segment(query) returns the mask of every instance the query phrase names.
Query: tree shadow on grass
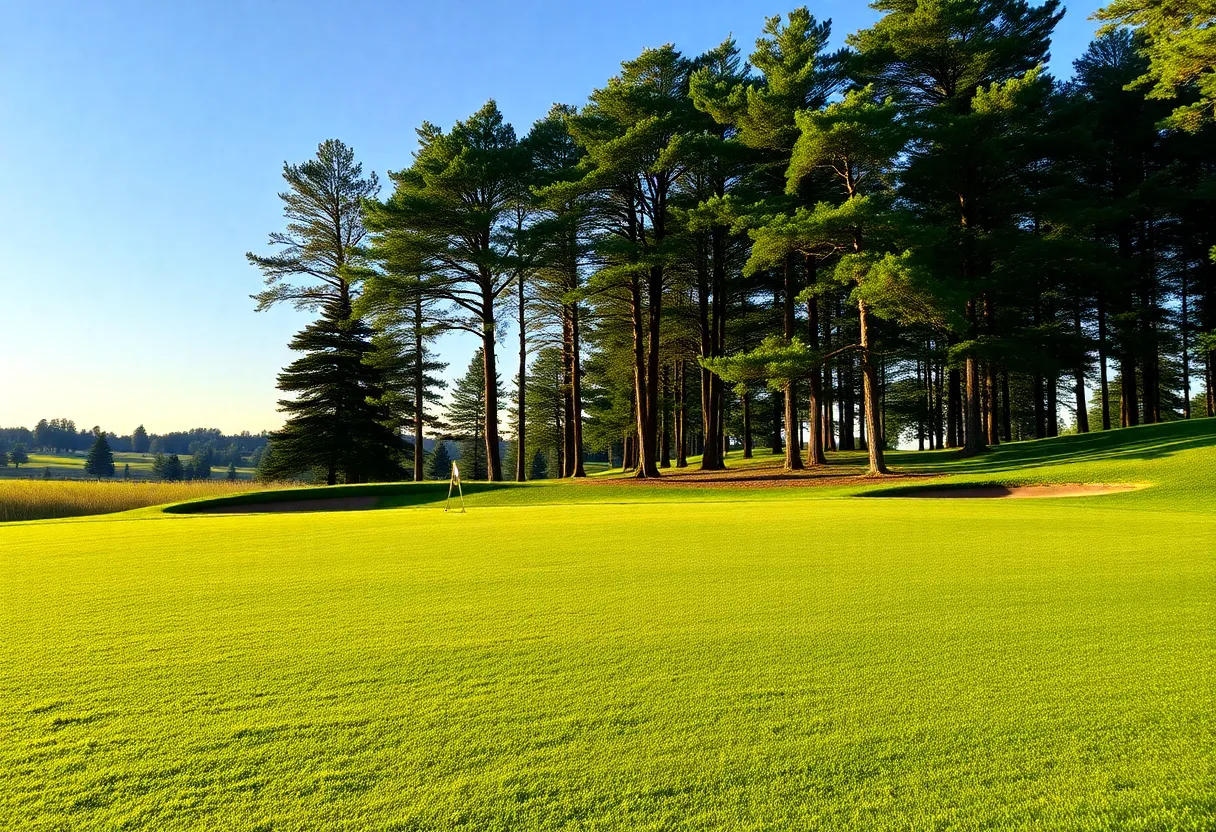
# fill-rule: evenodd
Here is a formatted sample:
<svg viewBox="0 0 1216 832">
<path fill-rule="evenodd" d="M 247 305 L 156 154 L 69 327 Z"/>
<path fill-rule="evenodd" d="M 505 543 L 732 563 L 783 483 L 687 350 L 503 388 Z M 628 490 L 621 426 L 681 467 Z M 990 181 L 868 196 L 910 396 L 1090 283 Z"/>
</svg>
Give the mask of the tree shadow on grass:
<svg viewBox="0 0 1216 832">
<path fill-rule="evenodd" d="M 1216 418 L 1186 421 L 1060 437 L 1056 439 L 1003 444 L 975 457 L 960 458 L 957 451 L 933 452 L 933 458 L 927 458 L 919 452 L 893 455 L 892 462 L 923 473 L 936 474 L 989 474 L 1056 465 L 1119 460 L 1134 461 L 1150 461 L 1164 458 L 1189 450 L 1206 447 L 1216 447 Z"/>
<path fill-rule="evenodd" d="M 178 504 L 165 508 L 166 513 L 179 514 L 223 513 L 225 509 L 241 512 L 257 511 L 259 506 L 267 506 L 267 510 L 282 510 L 282 505 L 291 504 L 294 511 L 374 510 L 417 506 L 444 502 L 447 497 L 449 484 L 443 480 L 422 482 L 383 483 L 284 489 L 254 492 Z M 512 483 L 469 482 L 462 485 L 465 498 L 513 487 Z M 307 506 L 314 501 L 317 507 L 311 509 Z M 457 495 L 453 492 L 452 499 L 458 501 Z"/>
</svg>

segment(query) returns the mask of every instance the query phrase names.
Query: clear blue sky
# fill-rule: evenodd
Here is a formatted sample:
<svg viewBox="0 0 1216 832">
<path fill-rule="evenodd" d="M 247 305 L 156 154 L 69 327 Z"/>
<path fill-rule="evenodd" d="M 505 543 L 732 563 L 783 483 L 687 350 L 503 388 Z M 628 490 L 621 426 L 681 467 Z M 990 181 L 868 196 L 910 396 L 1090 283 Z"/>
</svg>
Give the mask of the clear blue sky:
<svg viewBox="0 0 1216 832">
<path fill-rule="evenodd" d="M 209 425 L 229 431 L 277 428 L 275 374 L 291 358 L 285 344 L 305 318 L 289 309 L 255 314 L 249 295 L 260 288 L 260 274 L 245 262 L 246 250 L 264 250 L 267 233 L 282 226 L 278 193 L 282 162 L 305 160 L 325 138 L 341 138 L 378 174 L 409 165 L 416 126 L 425 119 L 447 127 L 493 97 L 521 134 L 556 101 L 579 104 L 641 48 L 672 42 L 688 54 L 706 49 L 733 33 L 747 53 L 767 16 L 787 11 L 785 4 L 748 0 L 619 0 L 610 4 L 552 0 L 458 2 L 271 2 L 267 0 L 78 3 L 0 0 L 0 426 L 32 425 L 40 418 L 62 416 L 124 434 L 141 422 L 154 432 Z M 1055 40 L 1053 70 L 1065 76 L 1095 30 L 1088 18 L 1100 2 L 1073 2 Z M 861 0 L 823 0 L 809 5 L 816 17 L 833 19 L 836 40 L 876 18 Z M 464 370 L 475 345 L 454 335 L 442 344 L 450 375 Z"/>
</svg>

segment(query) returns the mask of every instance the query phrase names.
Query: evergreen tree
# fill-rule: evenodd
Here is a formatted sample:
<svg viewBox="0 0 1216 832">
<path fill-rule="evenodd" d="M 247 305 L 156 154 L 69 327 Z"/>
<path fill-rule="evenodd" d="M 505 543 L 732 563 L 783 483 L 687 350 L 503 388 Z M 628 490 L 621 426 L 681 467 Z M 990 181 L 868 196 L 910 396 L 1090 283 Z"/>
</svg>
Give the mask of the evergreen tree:
<svg viewBox="0 0 1216 832">
<path fill-rule="evenodd" d="M 604 266 L 593 280 L 593 288 L 610 304 L 629 316 L 634 385 L 634 411 L 640 452 L 636 475 L 640 478 L 658 477 L 661 346 L 664 296 L 672 276 L 672 242 L 677 230 L 673 201 L 694 157 L 688 134 L 702 122 L 689 96 L 689 79 L 695 65 L 668 44 L 622 64 L 620 73 L 591 95 L 589 105 L 576 117 L 569 118 L 571 134 L 586 154 L 582 163 L 588 174 L 555 194 L 580 193 L 594 196 L 596 222 L 603 234 L 597 245 Z"/>
<path fill-rule="evenodd" d="M 424 474 L 425 479 L 434 480 L 446 480 L 450 478 L 451 470 L 451 460 L 446 446 L 446 442 L 442 440 L 437 440 L 434 448 L 426 459 L 426 466 Z"/>
<path fill-rule="evenodd" d="M 0 451 L 0 468 L 7 468 L 9 463 L 9 457 L 8 453 L 4 451 Z"/>
<path fill-rule="evenodd" d="M 87 456 L 84 467 L 85 472 L 96 478 L 106 478 L 113 477 L 115 470 L 112 451 L 105 433 L 97 428 L 94 428 L 93 433 L 95 437 Z"/>
<path fill-rule="evenodd" d="M 161 479 L 172 482 L 177 481 L 182 481 L 185 477 L 185 470 L 178 455 L 172 454 L 165 458 L 161 471 Z"/>
<path fill-rule="evenodd" d="M 483 359 L 479 351 L 474 357 L 466 373 L 455 384 L 447 410 L 446 422 L 459 443 L 462 475 L 469 480 L 486 480 L 490 474 L 482 429 L 491 421 L 497 423 L 497 413 L 487 415 L 487 398 L 482 378 Z M 501 383 L 497 382 L 498 394 L 502 394 Z"/>
<path fill-rule="evenodd" d="M 318 309 L 333 303 L 348 307 L 352 300 L 352 278 L 363 265 L 365 231 L 361 216 L 363 201 L 375 198 L 379 191 L 379 182 L 375 172 L 364 178 L 361 165 L 355 161 L 353 150 L 339 140 L 327 140 L 319 145 L 315 158 L 298 165 L 284 163 L 283 175 L 289 189 L 279 194 L 288 223 L 285 231 L 271 233 L 269 244 L 278 247 L 279 253 L 268 256 L 246 253 L 247 260 L 265 274 L 266 289 L 254 296 L 259 312 L 286 301 L 301 309 Z"/>
<path fill-rule="evenodd" d="M 130 465 L 125 463 L 123 467 L 123 480 L 130 480 L 131 476 Z"/>
<path fill-rule="evenodd" d="M 450 327 L 451 319 L 444 305 L 427 296 L 423 282 L 404 268 L 395 270 L 397 265 L 391 261 L 383 261 L 384 271 L 369 273 L 358 308 L 366 311 L 375 330 L 373 341 L 374 351 L 369 361 L 383 373 L 385 391 L 383 401 L 390 413 L 393 427 L 412 437 L 409 453 L 412 457 L 414 480 L 424 479 L 424 456 L 422 450 L 426 432 L 440 433 L 444 426 L 431 409 L 441 401 L 441 391 L 447 385 L 439 374 L 449 366 L 436 358 L 433 345 L 436 338 Z"/>
<path fill-rule="evenodd" d="M 366 220 L 376 237 L 372 253 L 383 261 L 405 265 L 423 281 L 423 295 L 450 303 L 461 312 L 451 327 L 479 336 L 483 361 L 483 389 L 488 389 L 489 403 L 481 430 L 490 480 L 502 481 L 497 414 L 499 409 L 496 356 L 496 304 L 513 283 L 516 262 L 511 231 L 528 167 L 528 155 L 492 100 L 465 121 L 457 122 L 449 133 L 428 122 L 418 129 L 419 145 L 412 167 L 390 174 L 396 186 L 392 197 L 384 203 L 368 202 Z"/>
<path fill-rule="evenodd" d="M 197 451 L 192 455 L 191 463 L 193 470 L 193 479 L 210 479 L 212 474 L 211 465 L 211 453 L 209 449 Z"/>
<path fill-rule="evenodd" d="M 1133 82 L 1136 88 L 1147 89 L 1149 98 L 1167 100 L 1185 99 L 1173 112 L 1168 121 L 1171 126 L 1193 133 L 1216 121 L 1216 22 L 1216 5 L 1209 0 L 1115 0 L 1098 12 L 1097 17 L 1111 22 L 1111 26 L 1133 27 L 1140 38 L 1148 63 L 1143 75 Z"/>
<path fill-rule="evenodd" d="M 131 441 L 131 448 L 134 453 L 144 454 L 148 452 L 150 445 L 150 439 L 142 423 L 133 431 Z"/>
<path fill-rule="evenodd" d="M 373 350 L 371 330 L 358 318 L 352 317 L 350 305 L 337 300 L 326 303 L 319 319 L 302 330 L 290 343 L 291 349 L 302 354 L 279 375 L 278 386 L 283 392 L 295 394 L 295 398 L 280 400 L 279 406 L 288 416 L 283 428 L 271 435 L 274 452 L 272 460 L 262 459 L 262 474 L 272 479 L 288 479 L 316 470 L 322 471 L 327 484 L 395 479 L 400 476 L 403 445 L 398 435 L 389 427 L 390 415 L 383 403 L 382 375 L 366 360 Z"/>
<path fill-rule="evenodd" d="M 237 480 L 237 473 L 236 466 L 234 462 L 230 462 L 227 468 L 226 475 L 227 481 L 233 481 Z"/>
</svg>

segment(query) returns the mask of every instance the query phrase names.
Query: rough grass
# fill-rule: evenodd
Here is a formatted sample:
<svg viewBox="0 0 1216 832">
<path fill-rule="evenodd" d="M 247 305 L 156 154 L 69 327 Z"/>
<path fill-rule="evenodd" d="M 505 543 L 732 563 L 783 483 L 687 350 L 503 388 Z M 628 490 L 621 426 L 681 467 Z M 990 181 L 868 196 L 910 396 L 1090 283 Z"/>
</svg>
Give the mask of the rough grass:
<svg viewBox="0 0 1216 832">
<path fill-rule="evenodd" d="M 218 497 L 269 487 L 247 481 L 210 480 L 189 482 L 111 481 L 0 480 L 0 522 L 62 518 L 115 513 L 139 508 L 208 497 Z"/>
<path fill-rule="evenodd" d="M 764 830 L 927 829 L 1211 830 L 1216 827 L 1216 543 L 1214 422 L 1209 428 L 1162 426 L 1059 451 L 1062 441 L 1011 446 L 983 461 L 939 460 L 949 480 L 1151 481 L 1144 491 L 1105 497 L 1016 501 L 856 500 L 841 489 L 704 490 L 616 486 L 535 486 L 474 492 L 468 514 L 445 513 L 417 486 L 413 509 L 295 515 L 168 515 L 150 510 L 106 518 L 0 527 L 0 829 Z"/>
</svg>

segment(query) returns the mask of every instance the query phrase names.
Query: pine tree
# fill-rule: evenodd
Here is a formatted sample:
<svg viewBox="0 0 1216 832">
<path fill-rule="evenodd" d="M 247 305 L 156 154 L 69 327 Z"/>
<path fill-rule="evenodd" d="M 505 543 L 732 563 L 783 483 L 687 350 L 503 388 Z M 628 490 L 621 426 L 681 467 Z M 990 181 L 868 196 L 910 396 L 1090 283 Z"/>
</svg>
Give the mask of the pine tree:
<svg viewBox="0 0 1216 832">
<path fill-rule="evenodd" d="M 94 428 L 94 439 L 87 456 L 84 467 L 85 472 L 96 478 L 108 478 L 114 476 L 115 470 L 112 451 L 104 431 Z"/>
<path fill-rule="evenodd" d="M 406 270 L 390 271 L 394 264 L 386 262 L 383 271 L 368 274 L 358 308 L 366 311 L 375 331 L 373 342 L 374 350 L 369 362 L 383 373 L 384 391 L 383 404 L 389 409 L 393 426 L 412 439 L 410 448 L 413 464 L 413 479 L 424 479 L 424 455 L 422 450 L 427 431 L 433 434 L 443 431 L 444 426 L 431 409 L 441 401 L 441 391 L 447 385 L 440 375 L 449 365 L 437 359 L 433 346 L 434 340 L 451 326 L 451 318 L 443 305 L 427 296 L 423 282 Z"/>
<path fill-rule="evenodd" d="M 123 480 L 130 480 L 131 477 L 130 466 L 129 464 L 124 464 L 123 471 Z"/>
<path fill-rule="evenodd" d="M 1115 0 L 1098 12 L 1097 18 L 1111 22 L 1107 30 L 1115 26 L 1133 27 L 1141 39 L 1148 65 L 1143 75 L 1134 82 L 1137 88 L 1147 88 L 1149 98 L 1168 100 L 1183 98 L 1192 90 L 1198 100 L 1178 105 L 1167 122 L 1172 126 L 1193 133 L 1216 121 L 1216 32 L 1216 6 L 1209 0 Z"/>
<path fill-rule="evenodd" d="M 411 168 L 390 173 L 396 187 L 393 196 L 384 203 L 368 202 L 365 222 L 376 235 L 372 254 L 381 261 L 407 265 L 422 279 L 424 295 L 453 304 L 463 315 L 452 326 L 480 337 L 483 362 L 483 388 L 489 387 L 489 407 L 481 430 L 490 480 L 503 480 L 497 421 L 498 401 L 496 354 L 496 304 L 513 283 L 516 262 L 510 233 L 528 167 L 528 155 L 492 100 L 467 119 L 456 123 L 449 133 L 428 122 L 417 130 L 420 145 Z"/>
<path fill-rule="evenodd" d="M 628 315 L 632 331 L 634 406 L 640 452 L 637 477 L 658 478 L 658 435 L 660 403 L 661 342 L 664 294 L 672 273 L 668 255 L 677 230 L 672 201 L 689 168 L 689 132 L 702 122 L 688 94 L 693 63 L 668 45 L 644 51 L 638 58 L 622 63 L 621 72 L 604 87 L 594 91 L 584 112 L 569 119 L 571 134 L 586 154 L 583 164 L 589 174 L 567 188 L 555 190 L 554 195 L 583 193 L 594 197 L 596 215 L 605 234 L 600 247 L 607 265 L 594 278 L 595 289 Z"/>
<path fill-rule="evenodd" d="M 211 465 L 211 454 L 209 450 L 201 450 L 193 454 L 191 462 L 194 474 L 193 479 L 210 479 L 212 474 Z"/>
<path fill-rule="evenodd" d="M 299 309 L 317 309 L 334 302 L 348 306 L 352 300 L 351 278 L 363 264 L 365 230 L 361 216 L 363 201 L 375 198 L 379 191 L 379 182 L 375 172 L 364 178 L 361 165 L 355 161 L 353 150 L 339 140 L 327 140 L 319 145 L 315 158 L 298 165 L 284 164 L 283 175 L 289 189 L 279 195 L 284 204 L 284 215 L 288 222 L 285 232 L 272 232 L 268 242 L 281 250 L 270 257 L 247 253 L 247 260 L 265 274 L 266 289 L 254 296 L 259 312 L 282 302 L 289 302 Z M 294 283 L 302 277 L 305 283 Z"/>
<path fill-rule="evenodd" d="M 185 470 L 178 455 L 172 454 L 165 458 L 162 468 L 161 478 L 166 481 L 182 481 L 185 477 Z"/>
<path fill-rule="evenodd" d="M 450 478 L 451 470 L 451 459 L 444 440 L 440 439 L 436 441 L 434 449 L 426 458 L 425 479 L 434 480 L 446 480 Z"/>
<path fill-rule="evenodd" d="M 961 421 L 966 451 L 979 452 L 996 439 L 993 398 L 999 367 L 985 355 L 984 338 L 996 334 L 998 283 L 995 259 L 985 246 L 990 237 L 1017 229 L 1022 221 L 1009 197 L 1016 193 L 1028 168 L 1023 152 L 1025 138 L 1033 134 L 1029 103 L 1042 98 L 1047 81 L 1041 72 L 1053 30 L 1063 13 L 1057 0 L 1032 6 L 1024 0 L 943 0 L 930 4 L 912 0 L 879 0 L 873 5 L 887 14 L 873 26 L 847 38 L 858 54 L 852 65 L 863 81 L 873 83 L 880 99 L 891 95 L 918 132 L 906 149 L 900 196 L 923 216 L 931 216 L 942 230 L 937 245 L 924 246 L 924 256 L 941 275 L 950 275 L 963 314 L 953 354 L 965 365 L 965 379 L 952 373 L 950 406 L 965 402 Z"/>
<path fill-rule="evenodd" d="M 236 466 L 234 462 L 230 462 L 227 468 L 226 475 L 226 479 L 229 481 L 235 481 L 237 478 L 237 473 Z"/>
<path fill-rule="evenodd" d="M 150 445 L 150 440 L 147 431 L 141 423 L 132 433 L 132 451 L 136 453 L 143 454 L 148 452 Z"/>
<path fill-rule="evenodd" d="M 482 373 L 484 362 L 479 350 L 474 356 L 465 374 L 455 384 L 447 410 L 447 425 L 459 441 L 462 476 L 470 480 L 486 480 L 490 474 L 482 431 L 484 425 L 493 421 L 496 425 L 498 417 L 497 413 L 487 415 L 487 400 Z M 500 381 L 496 393 L 502 394 Z"/>
<path fill-rule="evenodd" d="M 271 435 L 275 453 L 269 463 L 263 458 L 262 474 L 272 479 L 289 479 L 316 470 L 323 472 L 327 484 L 336 484 L 340 478 L 347 483 L 395 479 L 401 475 L 402 440 L 389 426 L 391 416 L 382 402 L 383 394 L 381 375 L 366 359 L 373 352 L 371 329 L 351 313 L 350 305 L 339 300 L 326 303 L 319 319 L 302 330 L 290 343 L 290 348 L 302 354 L 279 375 L 278 386 L 283 392 L 295 394 L 295 398 L 279 400 L 280 410 L 289 414 L 283 428 Z"/>
</svg>

